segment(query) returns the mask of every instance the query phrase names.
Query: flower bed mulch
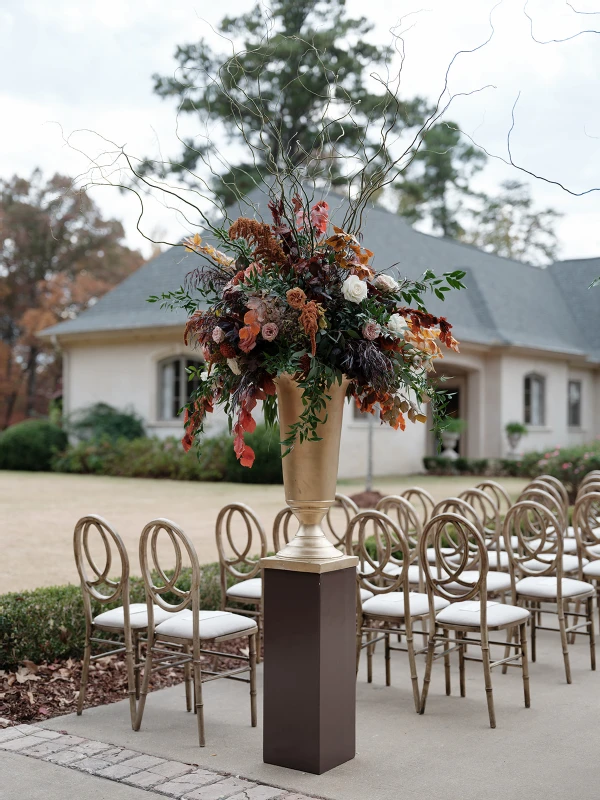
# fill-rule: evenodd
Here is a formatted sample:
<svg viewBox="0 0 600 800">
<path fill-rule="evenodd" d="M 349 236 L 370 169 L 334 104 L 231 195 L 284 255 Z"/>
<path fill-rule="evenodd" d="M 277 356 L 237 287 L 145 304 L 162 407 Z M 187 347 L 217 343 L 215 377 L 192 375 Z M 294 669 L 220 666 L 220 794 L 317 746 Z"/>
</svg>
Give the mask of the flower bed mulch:
<svg viewBox="0 0 600 800">
<path fill-rule="evenodd" d="M 351 495 L 350 499 L 354 501 L 357 506 L 362 509 L 374 509 L 379 501 L 385 496 L 382 493 L 376 490 L 365 491 Z"/>
<path fill-rule="evenodd" d="M 35 722 L 75 712 L 81 679 L 81 661 L 68 659 L 51 663 L 35 664 L 27 660 L 15 671 L 0 671 L 0 723 L 26 723 Z M 108 656 L 91 663 L 85 703 L 86 708 L 117 702 L 127 698 L 127 677 L 124 659 L 115 656 Z M 181 683 L 183 679 L 183 669 L 164 669 L 152 675 L 150 686 L 151 691 Z M 245 640 L 222 643 L 218 648 L 228 652 L 248 654 L 243 648 Z M 240 665 L 238 661 L 224 659 L 219 661 L 219 669 L 225 669 Z M 211 657 L 205 657 L 208 665 Z"/>
</svg>

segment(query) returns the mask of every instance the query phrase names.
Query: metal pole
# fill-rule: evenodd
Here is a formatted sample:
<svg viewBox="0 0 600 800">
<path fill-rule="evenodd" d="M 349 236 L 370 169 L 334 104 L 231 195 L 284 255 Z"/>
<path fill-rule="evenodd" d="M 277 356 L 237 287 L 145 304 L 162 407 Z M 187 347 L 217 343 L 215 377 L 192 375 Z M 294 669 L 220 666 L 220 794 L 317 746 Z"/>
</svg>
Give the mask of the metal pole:
<svg viewBox="0 0 600 800">
<path fill-rule="evenodd" d="M 369 414 L 368 417 L 367 444 L 367 459 L 366 482 L 365 490 L 369 492 L 373 490 L 373 445 L 375 418 L 375 414 Z"/>
</svg>

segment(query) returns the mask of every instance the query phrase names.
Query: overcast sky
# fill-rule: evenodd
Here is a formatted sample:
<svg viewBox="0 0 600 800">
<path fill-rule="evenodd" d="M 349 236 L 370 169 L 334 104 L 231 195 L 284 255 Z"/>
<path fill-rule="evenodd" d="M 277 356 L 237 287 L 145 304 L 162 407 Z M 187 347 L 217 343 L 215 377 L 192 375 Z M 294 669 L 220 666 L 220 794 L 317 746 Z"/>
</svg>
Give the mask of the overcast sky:
<svg viewBox="0 0 600 800">
<path fill-rule="evenodd" d="M 219 44 L 211 29 L 225 12 L 231 15 L 250 9 L 253 0 L 225 0 L 221 2 L 182 0 L 3 0 L 0 10 L 0 176 L 26 175 L 38 165 L 48 174 L 59 171 L 73 176 L 87 169 L 86 159 L 62 140 L 75 129 L 91 129 L 141 155 L 153 154 L 176 155 L 179 151 L 175 137 L 175 105 L 152 94 L 152 73 L 173 73 L 175 46 L 205 37 Z M 521 166 L 580 193 L 600 185 L 600 35 L 586 34 L 564 43 L 538 44 L 532 41 L 523 0 L 503 0 L 493 12 L 495 32 L 491 42 L 478 52 L 459 56 L 449 75 L 452 93 L 470 92 L 491 83 L 494 87 L 454 101 L 448 115 L 492 154 L 506 158 L 506 136 L 511 124 L 511 109 L 520 91 L 512 140 L 513 157 Z M 389 30 L 405 13 L 420 12 L 405 20 L 406 61 L 403 76 L 403 95 L 437 98 L 452 54 L 479 45 L 490 35 L 489 14 L 495 3 L 487 0 L 368 0 L 347 0 L 351 15 L 367 15 L 375 25 L 373 41 L 390 42 Z M 490 192 L 507 178 L 529 179 L 538 205 L 551 206 L 565 214 L 558 227 L 562 258 L 600 256 L 600 191 L 576 198 L 547 183 L 532 180 L 498 160 L 492 160 L 477 184 Z M 563 39 L 587 28 L 600 30 L 600 0 L 574 0 L 573 6 L 586 14 L 576 14 L 563 0 L 531 0 L 526 8 L 534 21 L 534 35 L 541 40 Z M 92 194 L 105 212 L 124 220 L 130 245 L 149 251 L 135 228 L 137 205 L 110 188 L 96 188 Z M 144 229 L 178 239 L 183 229 L 174 213 L 154 207 L 144 222 Z M 70 141 L 89 150 L 89 138 L 75 136 Z"/>
</svg>

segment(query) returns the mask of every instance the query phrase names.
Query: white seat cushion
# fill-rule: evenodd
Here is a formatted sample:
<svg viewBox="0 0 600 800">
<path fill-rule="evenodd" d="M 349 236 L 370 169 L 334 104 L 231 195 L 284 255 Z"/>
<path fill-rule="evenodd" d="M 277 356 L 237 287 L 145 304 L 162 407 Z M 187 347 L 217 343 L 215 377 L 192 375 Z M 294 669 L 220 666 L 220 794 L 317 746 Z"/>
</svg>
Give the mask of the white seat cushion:
<svg viewBox="0 0 600 800">
<path fill-rule="evenodd" d="M 487 575 L 487 588 L 488 592 L 501 592 L 510 590 L 511 586 L 511 582 L 509 573 L 498 572 L 494 571 L 489 571 Z M 480 572 L 473 570 L 466 570 L 459 575 L 461 580 L 472 585 L 476 583 L 479 578 Z M 455 583 L 447 584 L 445 588 L 449 591 L 463 593 L 467 591 L 466 587 L 457 582 Z"/>
<path fill-rule="evenodd" d="M 411 564 L 408 568 L 408 580 L 410 584 L 418 585 L 420 581 L 420 571 L 419 566 L 415 564 Z M 384 570 L 385 575 L 396 576 L 401 573 L 401 568 L 399 565 L 392 563 L 388 563 Z M 368 576 L 372 574 L 374 570 L 369 563 L 365 563 L 360 571 L 362 575 Z M 380 563 L 376 561 L 374 563 L 378 565 Z"/>
<path fill-rule="evenodd" d="M 511 546 L 514 551 L 515 551 L 519 548 L 519 540 L 517 536 L 510 536 Z M 501 536 L 499 542 L 501 550 L 505 550 L 506 548 L 503 535 Z"/>
<path fill-rule="evenodd" d="M 441 625 L 445 624 L 463 626 L 473 628 L 480 628 L 480 614 L 481 606 L 480 601 L 471 600 L 454 603 L 436 615 L 436 622 Z M 487 627 L 492 628 L 512 624 L 518 624 L 527 620 L 530 615 L 528 610 L 519 607 L 493 601 L 487 601 Z"/>
<path fill-rule="evenodd" d="M 563 538 L 563 553 L 568 554 L 577 552 L 577 540 L 570 538 Z M 544 550 L 553 550 L 555 547 L 555 541 L 549 541 L 547 540 L 544 547 Z M 540 539 L 531 539 L 528 543 L 530 547 L 534 548 L 538 547 L 540 543 Z"/>
<path fill-rule="evenodd" d="M 498 562 L 498 553 L 496 550 L 489 550 L 488 553 L 488 561 L 490 569 L 497 569 L 499 562 L 501 568 L 508 568 L 509 564 L 509 554 L 505 551 L 501 551 L 499 555 L 500 557 Z"/>
<path fill-rule="evenodd" d="M 496 550 L 488 550 L 488 563 L 490 569 L 497 569 L 498 565 L 498 554 Z M 508 568 L 509 564 L 509 554 L 505 551 L 501 551 L 499 562 L 501 568 Z M 454 556 L 448 559 L 448 561 L 453 564 L 460 564 L 460 557 Z"/>
<path fill-rule="evenodd" d="M 374 573 L 374 568 L 369 562 L 365 562 L 357 566 L 357 570 L 363 575 L 367 576 Z M 399 574 L 401 570 L 401 567 L 391 562 L 386 565 L 383 571 L 387 575 L 395 576 Z M 380 562 L 374 559 L 373 563 L 378 567 Z"/>
<path fill-rule="evenodd" d="M 529 576 L 521 580 L 516 583 L 516 590 L 517 594 L 544 599 L 556 599 L 557 595 L 557 578 L 550 576 Z M 562 593 L 563 597 L 572 597 L 583 595 L 594 594 L 594 589 L 588 583 L 574 579 L 562 578 Z"/>
<path fill-rule="evenodd" d="M 366 589 L 362 588 L 360 588 L 360 593 L 361 603 L 363 603 L 367 600 L 373 597 L 373 593 Z"/>
<path fill-rule="evenodd" d="M 260 600 L 262 595 L 262 578 L 253 578 L 239 582 L 228 588 L 226 593 L 229 598 L 241 599 Z"/>
<path fill-rule="evenodd" d="M 234 634 L 247 635 L 257 631 L 257 626 L 255 621 L 241 615 L 229 612 L 201 610 L 199 614 L 200 623 L 199 628 L 201 640 L 213 639 Z M 190 608 L 173 615 L 170 619 L 155 627 L 156 633 L 179 638 L 188 639 L 193 639 L 193 614 Z"/>
<path fill-rule="evenodd" d="M 600 560 L 594 560 L 583 566 L 583 574 L 590 577 L 596 578 L 600 578 Z"/>
<path fill-rule="evenodd" d="M 123 630 L 124 626 L 124 612 L 122 606 L 99 614 L 99 615 L 92 619 L 94 624 Z M 130 624 L 132 629 L 139 629 L 146 628 L 148 624 L 147 611 L 146 603 L 134 603 L 129 605 L 130 615 Z M 155 627 L 169 618 L 172 614 L 155 605 L 154 608 L 154 621 Z"/>
<path fill-rule="evenodd" d="M 431 547 L 427 549 L 427 557 L 428 563 L 432 564 L 436 564 L 436 553 L 435 548 Z M 450 555 L 455 552 L 454 548 L 448 547 L 442 547 L 441 550 L 442 554 L 446 555 Z"/>
<path fill-rule="evenodd" d="M 390 592 L 374 596 L 363 604 L 363 613 L 367 615 L 382 616 L 393 618 L 404 618 L 404 593 L 400 592 Z M 411 617 L 416 617 L 423 616 L 429 612 L 429 607 L 428 596 L 423 593 L 415 593 L 411 592 L 409 595 L 410 609 Z M 442 598 L 434 597 L 434 606 L 435 610 L 441 609 L 448 605 L 448 601 Z"/>
<path fill-rule="evenodd" d="M 542 571 L 546 568 L 542 562 L 550 563 L 554 560 L 555 556 L 554 554 L 549 554 L 541 553 L 534 559 L 523 562 L 523 566 L 530 571 Z M 562 559 L 563 571 L 566 573 L 571 573 L 577 571 L 579 567 L 579 561 L 577 556 L 565 554 Z M 588 560 L 586 559 L 582 559 L 583 564 L 587 564 Z"/>
<path fill-rule="evenodd" d="M 596 544 L 598 545 L 593 545 L 587 548 L 592 554 L 600 556 L 600 544 Z"/>
</svg>

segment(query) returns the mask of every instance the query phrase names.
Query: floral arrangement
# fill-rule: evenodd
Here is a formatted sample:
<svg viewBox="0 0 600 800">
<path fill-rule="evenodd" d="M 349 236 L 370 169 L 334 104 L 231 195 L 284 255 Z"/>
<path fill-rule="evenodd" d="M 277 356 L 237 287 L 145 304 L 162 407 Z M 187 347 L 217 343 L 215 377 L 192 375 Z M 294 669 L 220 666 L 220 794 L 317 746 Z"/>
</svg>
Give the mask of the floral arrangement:
<svg viewBox="0 0 600 800">
<path fill-rule="evenodd" d="M 201 264 L 187 275 L 184 287 L 150 299 L 171 307 L 182 307 L 189 313 L 184 340 L 201 348 L 207 369 L 189 368 L 190 377 L 199 383 L 185 407 L 183 447 L 188 451 L 203 431 L 205 415 L 219 405 L 225 408 L 233 431 L 235 452 L 242 466 L 252 467 L 255 455 L 243 437 L 257 426 L 251 412 L 261 400 L 266 424 L 274 424 L 277 416 L 275 379 L 281 374 L 293 374 L 303 391 L 304 411 L 283 442 L 287 454 L 297 440 L 318 440 L 317 427 L 323 420 L 328 388 L 345 377 L 350 381 L 347 393 L 363 412 L 378 413 L 381 421 L 403 431 L 407 421 L 426 423 L 423 403 L 431 402 L 434 424 L 438 424 L 447 398 L 429 380 L 436 359 L 442 357 L 441 344 L 458 352 L 449 321 L 426 312 L 422 296 L 430 290 L 443 300 L 447 290 L 463 288 L 464 272 L 459 270 L 437 277 L 428 270 L 419 281 L 399 280 L 370 266 L 374 253 L 364 247 L 356 236 L 330 224 L 328 203 L 322 200 L 312 205 L 297 193 L 289 200 L 282 196 L 270 200 L 271 224 L 242 216 L 227 228 L 211 228 L 220 250 L 197 235 L 184 240 L 183 245 L 202 259 Z"/>
</svg>

